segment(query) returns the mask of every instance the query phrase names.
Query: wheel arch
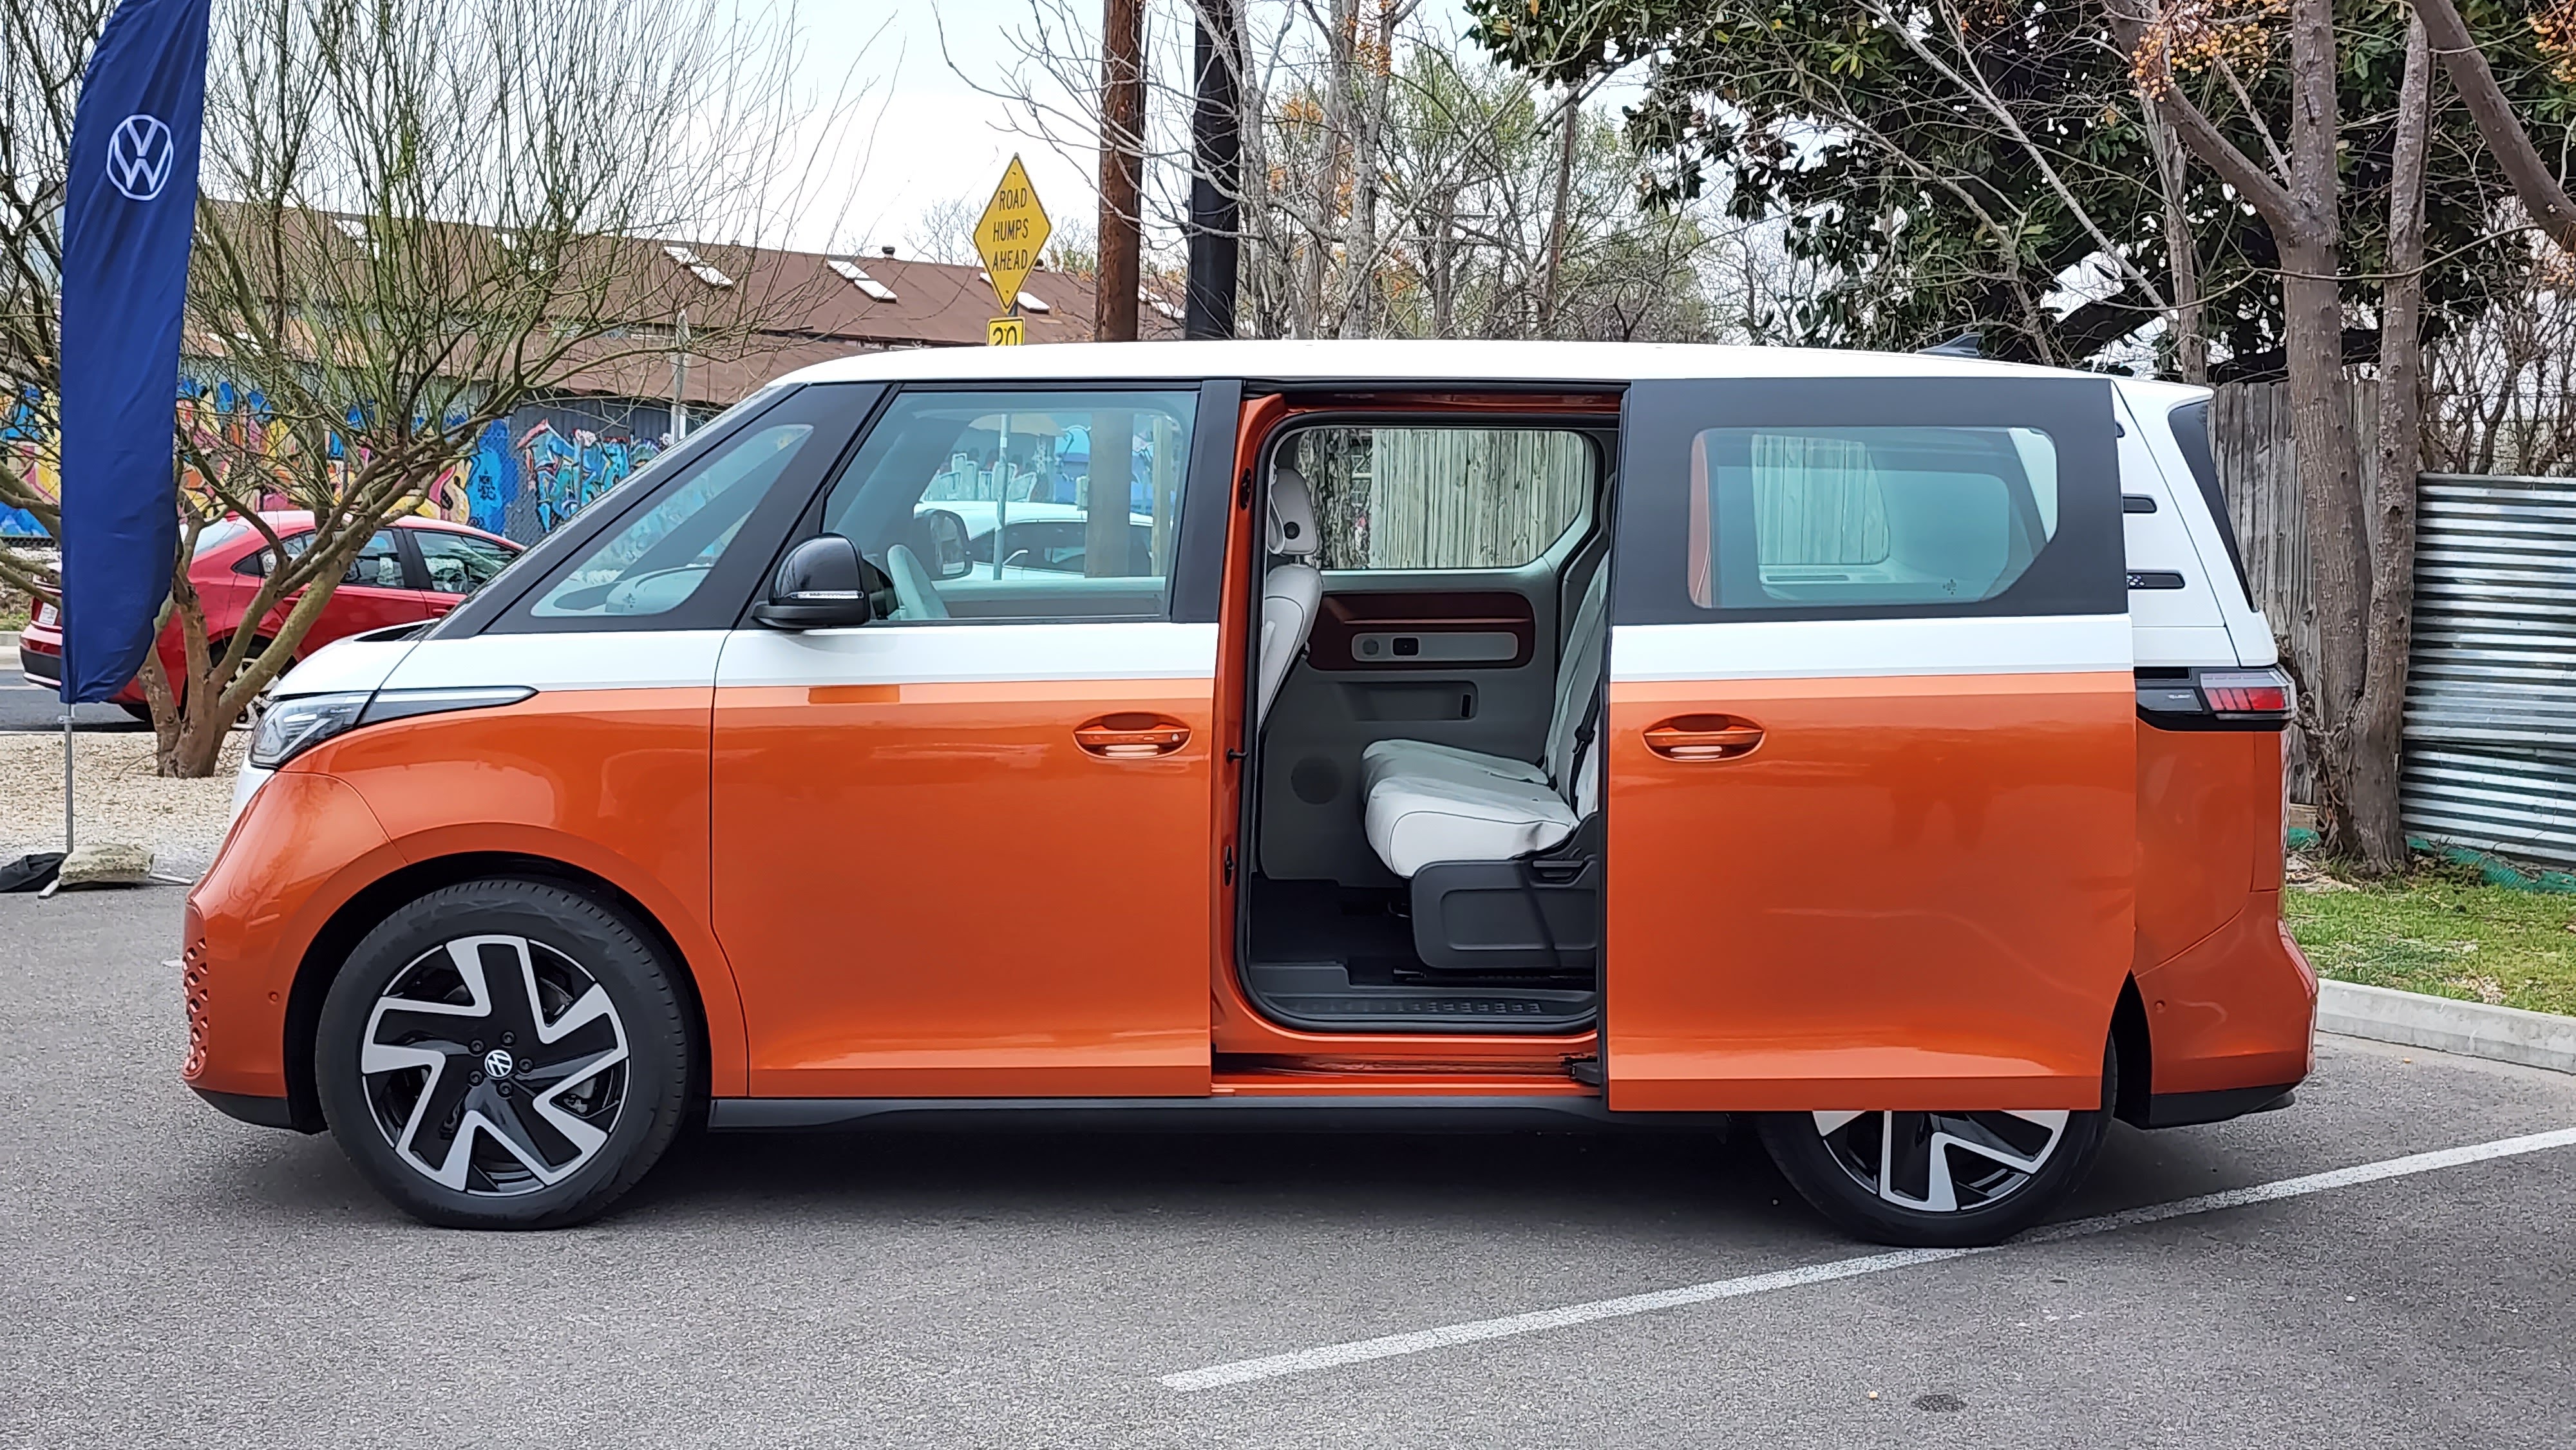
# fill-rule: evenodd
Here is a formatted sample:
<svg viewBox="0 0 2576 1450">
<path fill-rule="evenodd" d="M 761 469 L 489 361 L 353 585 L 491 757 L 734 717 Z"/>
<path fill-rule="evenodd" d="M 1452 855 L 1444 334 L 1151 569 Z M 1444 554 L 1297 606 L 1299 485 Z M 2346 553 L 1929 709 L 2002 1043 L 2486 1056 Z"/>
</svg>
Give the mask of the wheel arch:
<svg viewBox="0 0 2576 1450">
<path fill-rule="evenodd" d="M 321 1011 L 331 985 L 363 938 L 404 904 L 445 887 L 479 879 L 503 878 L 539 881 L 574 890 L 630 918 L 677 968 L 674 986 L 682 994 L 691 1037 L 691 1100 L 701 1112 L 710 1092 L 709 1027 L 706 1004 L 690 957 L 660 918 L 631 893 L 604 876 L 557 859 L 513 852 L 483 851 L 440 856 L 408 864 L 362 887 L 332 913 L 308 944 L 289 988 L 283 1026 L 283 1065 L 291 1125 L 301 1132 L 321 1132 L 325 1127 L 316 1086 L 314 1060 Z"/>
<path fill-rule="evenodd" d="M 2133 974 L 2125 978 L 2112 1016 L 2110 1038 L 2117 1065 L 2116 1099 L 2113 1105 L 2113 1117 L 2141 1128 L 2147 1126 L 2153 1087 L 2152 1032 L 2136 980 Z"/>
</svg>

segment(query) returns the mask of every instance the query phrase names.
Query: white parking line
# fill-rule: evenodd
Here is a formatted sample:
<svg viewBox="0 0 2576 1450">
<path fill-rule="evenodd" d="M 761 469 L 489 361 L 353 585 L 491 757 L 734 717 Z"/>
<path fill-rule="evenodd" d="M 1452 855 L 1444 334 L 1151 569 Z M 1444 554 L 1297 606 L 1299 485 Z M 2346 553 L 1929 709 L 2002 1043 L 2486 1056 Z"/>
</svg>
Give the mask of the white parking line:
<svg viewBox="0 0 2576 1450">
<path fill-rule="evenodd" d="M 1160 1383 L 1177 1391 L 1193 1392 L 1615 1318 L 1876 1273 L 1928 1263 L 2001 1251 L 2012 1244 L 1991 1248 L 1901 1250 L 1507 1316 L 1316 1347 L 1169 1374 Z M 2022 1235 L 2014 1244 L 2053 1242 L 2101 1234 L 2133 1226 L 2576 1145 L 2576 1127 L 2399 1157 L 2042 1227 Z"/>
</svg>

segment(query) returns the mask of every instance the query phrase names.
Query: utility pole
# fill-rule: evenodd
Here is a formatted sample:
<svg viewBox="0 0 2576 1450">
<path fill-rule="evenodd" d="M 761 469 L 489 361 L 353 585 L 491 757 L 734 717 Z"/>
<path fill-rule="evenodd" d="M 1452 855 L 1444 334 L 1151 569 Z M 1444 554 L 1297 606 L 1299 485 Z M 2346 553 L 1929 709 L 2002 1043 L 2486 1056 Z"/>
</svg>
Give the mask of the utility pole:
<svg viewBox="0 0 2576 1450">
<path fill-rule="evenodd" d="M 1193 176 L 1189 225 L 1185 335 L 1193 339 L 1234 337 L 1240 219 L 1240 145 L 1237 80 L 1240 58 L 1235 0 L 1202 0 L 1194 57 Z"/>
<path fill-rule="evenodd" d="M 1103 341 L 1135 341 L 1139 336 L 1141 166 L 1144 83 L 1142 55 L 1143 0 L 1105 0 L 1098 228 L 1098 273 L 1095 283 L 1095 339 Z"/>
</svg>

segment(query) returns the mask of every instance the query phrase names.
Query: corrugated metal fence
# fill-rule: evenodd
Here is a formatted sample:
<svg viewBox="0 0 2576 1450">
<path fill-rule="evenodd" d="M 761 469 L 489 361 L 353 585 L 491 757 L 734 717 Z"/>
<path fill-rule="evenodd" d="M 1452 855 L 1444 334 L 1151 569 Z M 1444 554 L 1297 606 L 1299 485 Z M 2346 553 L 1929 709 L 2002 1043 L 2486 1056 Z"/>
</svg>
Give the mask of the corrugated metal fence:
<svg viewBox="0 0 2576 1450">
<path fill-rule="evenodd" d="M 2556 863 L 2576 863 L 2576 480 L 2425 474 L 2420 479 L 2416 618 L 2407 707 L 2403 810 L 2410 830 L 2444 840 Z M 2313 659 L 2317 633 L 2309 583 L 2308 534 L 2296 483 L 2286 389 L 2282 384 L 2236 384 L 2219 388 L 2212 412 L 2213 451 L 2255 598 L 2286 649 Z M 2352 388 L 2354 427 L 2368 489 L 2375 461 L 2376 407 L 2370 383 Z M 2290 786 L 2294 800 L 2312 798 L 2293 736 Z"/>
<path fill-rule="evenodd" d="M 2408 686 L 2403 792 L 2409 828 L 2432 836 L 2549 862 L 2576 864 L 2576 480 L 2427 474 L 2420 477 L 2416 620 Z"/>
</svg>

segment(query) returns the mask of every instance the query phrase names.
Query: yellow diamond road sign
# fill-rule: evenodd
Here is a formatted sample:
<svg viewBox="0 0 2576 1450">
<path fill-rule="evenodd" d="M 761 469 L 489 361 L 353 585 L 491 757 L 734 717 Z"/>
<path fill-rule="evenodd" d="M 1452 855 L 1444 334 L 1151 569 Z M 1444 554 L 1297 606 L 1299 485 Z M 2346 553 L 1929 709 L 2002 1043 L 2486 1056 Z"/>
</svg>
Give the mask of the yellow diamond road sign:
<svg viewBox="0 0 2576 1450">
<path fill-rule="evenodd" d="M 1015 155 L 976 226 L 976 244 L 1000 305 L 1006 313 L 1015 310 L 1017 297 L 1052 228 L 1019 158 Z"/>
</svg>

